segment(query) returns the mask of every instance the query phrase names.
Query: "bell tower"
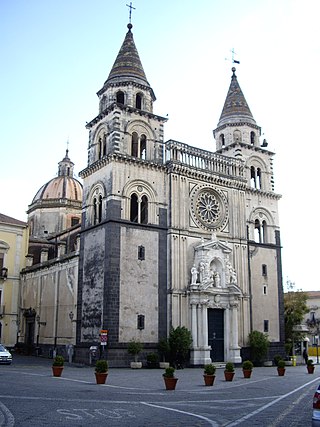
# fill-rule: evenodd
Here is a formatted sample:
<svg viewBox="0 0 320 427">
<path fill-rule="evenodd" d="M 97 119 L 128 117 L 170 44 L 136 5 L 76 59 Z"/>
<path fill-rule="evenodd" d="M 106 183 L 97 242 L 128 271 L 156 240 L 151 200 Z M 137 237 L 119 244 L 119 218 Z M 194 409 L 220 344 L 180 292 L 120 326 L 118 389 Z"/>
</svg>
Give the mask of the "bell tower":
<svg viewBox="0 0 320 427">
<path fill-rule="evenodd" d="M 90 132 L 89 139 L 88 166 L 95 164 L 111 153 L 116 153 L 158 163 L 163 161 L 163 125 L 166 119 L 153 114 L 153 103 L 156 99 L 154 92 L 147 79 L 134 42 L 131 23 L 129 23 L 125 38 L 108 77 L 103 86 L 97 93 L 99 100 L 99 115 L 86 125 Z"/>
<path fill-rule="evenodd" d="M 153 104 L 156 98 L 144 71 L 132 34 L 132 24 L 128 23 L 127 33 L 106 81 L 97 94 L 99 99 L 99 114 L 86 125 L 89 130 L 88 165 L 80 174 L 84 184 L 83 215 L 79 269 L 78 317 L 82 322 L 78 329 L 78 346 L 85 348 L 96 341 L 101 329 L 108 330 L 108 344 L 109 356 L 118 359 L 129 357 L 125 346 L 133 339 L 155 345 L 161 337 L 166 336 L 167 327 L 166 316 L 167 311 L 166 294 L 167 260 L 166 248 L 167 214 L 164 155 L 163 128 L 166 119 L 153 113 Z"/>
</svg>

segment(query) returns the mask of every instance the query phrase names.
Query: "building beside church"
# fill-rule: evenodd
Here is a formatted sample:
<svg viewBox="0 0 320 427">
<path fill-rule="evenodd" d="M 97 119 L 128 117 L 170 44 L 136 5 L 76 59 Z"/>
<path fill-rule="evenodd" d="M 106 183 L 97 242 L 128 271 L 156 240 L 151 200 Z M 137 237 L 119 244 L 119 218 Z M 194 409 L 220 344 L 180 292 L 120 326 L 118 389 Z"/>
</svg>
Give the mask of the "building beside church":
<svg viewBox="0 0 320 427">
<path fill-rule="evenodd" d="M 20 292 L 20 271 L 26 266 L 26 256 L 28 252 L 28 230 L 27 223 L 0 213 L 0 342 L 8 347 L 13 347 L 17 341 L 18 333 L 18 326 L 20 322 L 20 312 L 19 308 Z"/>
<path fill-rule="evenodd" d="M 75 360 L 87 360 L 89 346 L 98 344 L 101 330 L 108 330 L 108 358 L 111 364 L 125 367 L 128 362 L 127 345 L 133 339 L 143 342 L 145 351 L 154 351 L 160 339 L 167 336 L 171 327 L 186 326 L 192 333 L 191 365 L 200 365 L 213 361 L 240 361 L 246 354 L 249 333 L 254 329 L 267 333 L 271 343 L 271 352 L 279 352 L 284 342 L 280 231 L 278 213 L 279 196 L 274 190 L 273 153 L 268 150 L 266 141 L 261 141 L 261 129 L 255 121 L 238 82 L 235 68 L 232 69 L 231 82 L 218 124 L 214 132 L 216 151 L 212 152 L 164 138 L 165 118 L 154 113 L 155 94 L 146 77 L 132 34 L 132 25 L 128 23 L 128 31 L 108 77 L 99 92 L 99 114 L 86 125 L 89 131 L 88 164 L 80 174 L 83 180 L 81 232 L 79 223 L 72 225 L 80 235 L 80 246 L 75 245 L 71 255 L 56 249 L 66 240 L 59 235 L 73 223 L 60 221 L 62 217 L 50 217 L 52 206 L 43 196 L 48 186 L 39 190 L 28 211 L 33 245 L 39 249 L 36 262 L 25 270 L 22 276 L 24 301 L 23 308 L 31 307 L 25 319 L 32 330 L 48 328 L 46 337 L 38 333 L 38 343 L 56 348 L 69 342 L 75 344 Z M 51 235 L 55 258 L 51 260 L 41 257 L 46 245 L 41 244 L 46 229 Z M 53 306 L 51 314 L 40 311 L 40 298 L 47 298 L 46 305 Z M 36 333 L 24 326 L 24 340 L 35 341 Z M 71 213 L 71 219 L 80 216 L 79 210 Z M 71 281 L 69 258 L 72 254 L 72 268 Z M 38 301 L 32 302 L 31 294 L 38 295 Z M 64 279 L 59 281 L 57 267 Z M 69 326 L 59 330 L 59 323 Z"/>
<path fill-rule="evenodd" d="M 23 344 L 28 353 L 34 352 L 51 355 L 58 349 L 75 344 L 76 326 L 74 320 L 77 304 L 78 274 L 78 256 L 79 252 L 82 202 L 82 185 L 74 176 L 74 164 L 70 159 L 67 151 L 64 158 L 58 164 L 58 175 L 46 183 L 39 189 L 28 208 L 28 221 L 30 229 L 30 234 L 26 269 L 21 272 L 21 285 L 19 337 L 19 343 Z"/>
</svg>

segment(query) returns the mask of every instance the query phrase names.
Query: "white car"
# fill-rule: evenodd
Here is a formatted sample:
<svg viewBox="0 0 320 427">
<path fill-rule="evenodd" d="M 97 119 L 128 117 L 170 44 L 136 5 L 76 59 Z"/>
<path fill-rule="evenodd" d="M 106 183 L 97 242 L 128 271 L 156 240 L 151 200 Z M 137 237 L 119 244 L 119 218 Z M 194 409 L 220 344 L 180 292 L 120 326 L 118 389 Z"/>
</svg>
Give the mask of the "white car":
<svg viewBox="0 0 320 427">
<path fill-rule="evenodd" d="M 11 364 L 12 360 L 12 356 L 10 352 L 1 344 L 0 345 L 0 364 Z"/>
</svg>

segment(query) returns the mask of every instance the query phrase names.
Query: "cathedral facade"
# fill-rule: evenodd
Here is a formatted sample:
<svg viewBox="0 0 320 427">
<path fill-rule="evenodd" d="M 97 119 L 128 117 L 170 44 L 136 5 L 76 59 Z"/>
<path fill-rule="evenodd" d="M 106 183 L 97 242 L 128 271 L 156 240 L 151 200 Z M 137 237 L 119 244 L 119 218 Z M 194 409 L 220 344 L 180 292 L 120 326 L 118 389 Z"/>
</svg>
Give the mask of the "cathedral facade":
<svg viewBox="0 0 320 427">
<path fill-rule="evenodd" d="M 278 212 L 279 195 L 274 192 L 273 153 L 268 150 L 266 141 L 261 141 L 261 129 L 256 123 L 243 94 L 233 67 L 230 86 L 214 136 L 217 148 L 214 153 L 173 140 L 164 141 L 165 118 L 153 113 L 155 94 L 146 77 L 132 34 L 132 25 L 128 23 L 128 31 L 108 77 L 99 92 L 99 114 L 86 125 L 89 131 L 88 164 L 80 174 L 83 181 L 81 229 L 76 223 L 67 225 L 78 235 L 70 255 L 60 251 L 55 260 L 39 259 L 38 264 L 28 267 L 22 276 L 24 300 L 22 306 L 34 308 L 30 316 L 36 318 L 38 304 L 32 302 L 30 288 L 46 282 L 41 276 L 55 273 L 66 279 L 60 282 L 59 292 L 69 304 L 63 316 L 63 302 L 58 310 L 68 328 L 62 332 L 65 339 L 60 344 L 74 343 L 75 360 L 87 360 L 88 349 L 100 341 L 101 330 L 108 333 L 108 358 L 112 365 L 126 366 L 128 359 L 127 346 L 132 339 L 142 341 L 145 351 L 155 351 L 160 339 L 168 336 L 171 327 L 185 326 L 192 332 L 191 365 L 228 361 L 240 363 L 248 345 L 248 334 L 254 330 L 267 333 L 273 350 L 277 352 L 283 347 L 284 337 L 280 234 Z M 37 214 L 37 196 L 29 212 L 33 227 L 49 227 Z M 62 247 L 65 233 L 58 227 L 53 243 Z M 58 322 L 54 315 L 57 311 L 57 295 L 52 293 L 52 322 Z M 69 159 L 64 159 L 60 167 L 65 170 Z M 55 333 L 55 347 L 59 346 L 59 334 Z M 71 213 L 76 222 L 78 210 Z M 40 263 L 47 262 L 45 271 Z M 39 282 L 34 284 L 35 276 Z"/>
<path fill-rule="evenodd" d="M 272 153 L 266 149 L 266 141 L 260 144 L 261 129 L 256 123 L 246 102 L 233 67 L 231 83 L 218 125 L 214 132 L 218 151 L 213 153 L 172 140 L 164 142 L 164 127 L 166 119 L 153 113 L 154 93 L 145 75 L 132 35 L 132 25 L 129 24 L 126 36 L 108 77 L 99 93 L 99 114 L 88 123 L 89 134 L 88 165 L 81 173 L 83 180 L 83 213 L 79 266 L 78 317 L 81 321 L 77 338 L 80 347 L 95 340 L 100 329 L 108 330 L 110 358 L 121 358 L 128 342 L 133 339 L 141 341 L 151 348 L 155 348 L 160 338 L 166 337 L 171 327 L 182 325 L 192 330 L 191 363 L 195 365 L 224 360 L 241 361 L 240 349 L 247 345 L 248 335 L 253 329 L 266 332 L 273 343 L 283 342 L 281 255 L 277 204 L 280 196 L 274 192 L 273 180 Z"/>
</svg>

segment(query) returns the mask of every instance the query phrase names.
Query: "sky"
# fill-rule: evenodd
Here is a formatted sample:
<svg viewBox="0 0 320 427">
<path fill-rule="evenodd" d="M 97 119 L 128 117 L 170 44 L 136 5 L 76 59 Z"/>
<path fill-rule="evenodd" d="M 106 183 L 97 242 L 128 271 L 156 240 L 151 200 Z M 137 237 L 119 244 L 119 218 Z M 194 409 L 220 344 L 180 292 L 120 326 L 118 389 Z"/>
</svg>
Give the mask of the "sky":
<svg viewBox="0 0 320 427">
<path fill-rule="evenodd" d="M 215 144 L 212 131 L 216 128 L 228 90 L 232 72 L 231 50 L 234 48 L 238 80 L 253 115 L 269 145 L 268 149 L 274 151 L 275 191 L 282 195 L 279 205 L 284 279 L 295 283 L 297 289 L 319 290 L 320 286 L 316 267 L 319 256 L 320 229 L 316 224 L 316 213 L 320 141 L 318 133 L 320 88 L 316 77 L 320 67 L 319 0 L 142 0 L 134 0 L 132 13 L 133 35 L 147 77 L 157 97 L 153 113 L 170 118 L 165 126 L 165 140 L 172 139 L 214 152 Z M 98 98 L 96 94 L 106 80 L 126 34 L 129 17 L 129 0 L 0 0 L 0 132 L 1 150 L 0 185 L 1 191 L 0 212 L 23 221 L 27 220 L 27 209 L 38 189 L 57 174 L 59 161 L 64 157 L 68 142 L 69 156 L 74 163 L 76 175 L 87 166 L 88 132 L 84 126 L 98 114 Z"/>
</svg>

